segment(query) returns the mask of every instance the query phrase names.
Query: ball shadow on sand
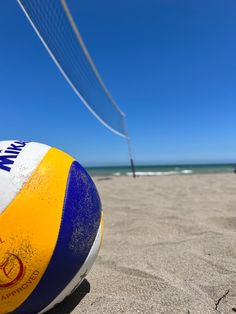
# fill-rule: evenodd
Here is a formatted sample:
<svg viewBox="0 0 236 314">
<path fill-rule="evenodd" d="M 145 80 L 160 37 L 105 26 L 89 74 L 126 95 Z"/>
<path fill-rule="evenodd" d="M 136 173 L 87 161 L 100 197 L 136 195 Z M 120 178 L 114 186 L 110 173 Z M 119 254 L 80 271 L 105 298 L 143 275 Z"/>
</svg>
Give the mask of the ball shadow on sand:
<svg viewBox="0 0 236 314">
<path fill-rule="evenodd" d="M 72 294 L 65 298 L 64 301 L 58 304 L 52 309 L 46 312 L 45 314 L 70 314 L 74 309 L 81 301 L 90 291 L 90 284 L 85 278 L 82 283 L 72 292 Z"/>
</svg>

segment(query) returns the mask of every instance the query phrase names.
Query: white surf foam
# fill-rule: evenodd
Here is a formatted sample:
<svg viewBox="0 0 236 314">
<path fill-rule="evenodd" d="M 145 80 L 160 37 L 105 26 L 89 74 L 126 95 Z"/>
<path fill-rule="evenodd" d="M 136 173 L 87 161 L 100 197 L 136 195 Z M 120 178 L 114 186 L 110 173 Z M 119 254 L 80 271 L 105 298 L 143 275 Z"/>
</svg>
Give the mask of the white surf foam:
<svg viewBox="0 0 236 314">
<path fill-rule="evenodd" d="M 192 174 L 194 172 L 191 170 L 182 170 L 181 173 L 184 174 Z"/>
<path fill-rule="evenodd" d="M 192 170 L 184 169 L 186 170 L 176 171 L 158 171 L 140 172 L 136 172 L 136 175 L 139 176 L 166 176 L 182 174 L 185 175 L 194 173 L 193 172 Z M 132 172 L 127 172 L 126 174 L 127 176 L 131 176 L 133 175 Z"/>
</svg>

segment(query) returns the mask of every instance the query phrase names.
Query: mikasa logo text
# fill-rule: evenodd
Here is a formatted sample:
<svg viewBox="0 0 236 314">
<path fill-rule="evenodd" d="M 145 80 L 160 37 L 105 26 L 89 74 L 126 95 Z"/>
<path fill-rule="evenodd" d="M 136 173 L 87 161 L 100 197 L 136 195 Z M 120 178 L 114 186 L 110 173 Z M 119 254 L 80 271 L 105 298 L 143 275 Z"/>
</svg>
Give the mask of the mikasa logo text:
<svg viewBox="0 0 236 314">
<path fill-rule="evenodd" d="M 11 168 L 15 161 L 18 156 L 22 150 L 27 144 L 29 142 L 21 141 L 14 141 L 8 148 L 4 150 L 0 150 L 0 170 L 10 172 Z"/>
</svg>

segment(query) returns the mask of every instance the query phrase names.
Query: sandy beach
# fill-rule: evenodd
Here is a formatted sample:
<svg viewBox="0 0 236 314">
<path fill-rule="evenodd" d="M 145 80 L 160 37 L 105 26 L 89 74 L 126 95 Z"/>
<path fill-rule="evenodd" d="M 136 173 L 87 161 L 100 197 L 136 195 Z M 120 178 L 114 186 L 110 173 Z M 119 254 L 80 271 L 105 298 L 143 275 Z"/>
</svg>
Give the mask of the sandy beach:
<svg viewBox="0 0 236 314">
<path fill-rule="evenodd" d="M 140 177 L 134 180 L 130 177 L 94 178 L 101 196 L 105 217 L 105 235 L 103 244 L 97 260 L 86 280 L 76 292 L 50 313 L 72 314 L 87 313 L 91 314 L 130 313 L 154 313 L 167 314 L 178 313 L 182 314 L 232 313 L 236 312 L 236 174 L 209 174 L 207 175 L 190 175 L 147 177 Z"/>
</svg>

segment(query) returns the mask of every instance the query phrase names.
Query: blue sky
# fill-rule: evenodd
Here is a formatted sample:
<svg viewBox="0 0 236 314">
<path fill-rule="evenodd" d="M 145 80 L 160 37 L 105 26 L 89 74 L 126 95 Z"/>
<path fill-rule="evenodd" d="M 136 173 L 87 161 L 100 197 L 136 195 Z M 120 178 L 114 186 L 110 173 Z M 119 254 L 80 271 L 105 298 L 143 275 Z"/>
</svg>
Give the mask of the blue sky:
<svg viewBox="0 0 236 314">
<path fill-rule="evenodd" d="M 236 13 L 236 0 L 221 1 L 217 0 L 145 0 L 125 0 L 115 1 L 75 0 L 80 31 L 89 50 L 108 88 L 122 109 L 128 116 L 129 130 L 132 138 L 135 160 L 140 163 L 232 162 L 236 161 Z M 123 164 L 127 163 L 127 150 L 125 140 L 114 135 L 97 121 L 82 104 L 66 82 L 52 61 L 18 6 L 15 0 L 1 2 L 0 35 L 0 75 L 1 139 L 24 139 L 46 143 L 67 151 L 85 165 Z"/>
</svg>

